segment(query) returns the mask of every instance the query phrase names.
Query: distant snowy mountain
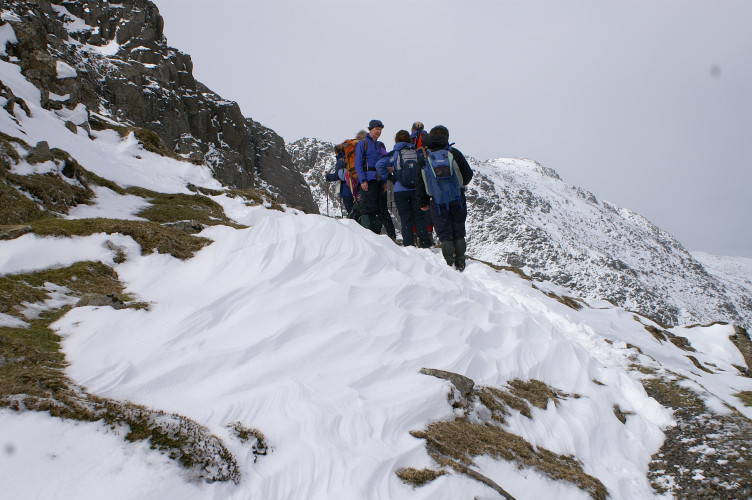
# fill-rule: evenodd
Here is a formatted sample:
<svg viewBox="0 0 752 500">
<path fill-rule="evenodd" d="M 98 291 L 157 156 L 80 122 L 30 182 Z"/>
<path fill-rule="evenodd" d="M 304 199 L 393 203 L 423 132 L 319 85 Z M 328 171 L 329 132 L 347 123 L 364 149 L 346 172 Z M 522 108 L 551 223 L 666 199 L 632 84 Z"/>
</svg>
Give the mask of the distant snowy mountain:
<svg viewBox="0 0 752 500">
<path fill-rule="evenodd" d="M 710 272 L 673 237 L 638 214 L 597 198 L 591 193 L 562 181 L 556 172 L 533 161 L 520 159 L 499 159 L 482 162 L 468 158 L 476 174 L 468 189 L 468 254 L 474 257 L 498 265 L 517 267 L 536 280 L 555 283 L 564 286 L 579 296 L 607 300 L 668 325 L 706 324 L 716 321 L 734 322 L 748 328 L 752 325 L 752 288 L 745 280 L 726 280 Z M 332 144 L 306 139 L 287 145 L 297 169 L 306 177 L 322 214 L 326 213 L 322 173 L 333 165 Z M 339 214 L 336 182 L 329 186 L 329 214 Z"/>
</svg>

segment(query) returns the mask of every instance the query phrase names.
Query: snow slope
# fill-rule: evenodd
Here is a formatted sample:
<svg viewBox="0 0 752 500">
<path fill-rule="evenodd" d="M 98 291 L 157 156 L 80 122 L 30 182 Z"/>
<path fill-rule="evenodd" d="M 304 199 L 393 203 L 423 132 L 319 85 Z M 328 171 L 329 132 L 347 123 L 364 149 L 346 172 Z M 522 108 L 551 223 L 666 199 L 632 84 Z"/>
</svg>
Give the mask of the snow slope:
<svg viewBox="0 0 752 500">
<path fill-rule="evenodd" d="M 152 304 L 150 311 L 116 310 L 105 307 L 77 307 L 55 324 L 70 362 L 69 375 L 92 392 L 190 416 L 226 440 L 243 465 L 241 484 L 181 485 L 182 498 L 436 498 L 465 498 L 490 494 L 488 489 L 461 476 L 444 476 L 417 491 L 402 484 L 393 472 L 400 467 L 430 465 L 423 443 L 409 435 L 432 421 L 450 419 L 454 413 L 447 400 L 448 383 L 417 373 L 422 366 L 463 373 L 482 385 L 499 386 L 512 379 L 538 379 L 563 392 L 581 395 L 533 412 L 533 420 L 517 415 L 508 427 L 534 444 L 582 459 L 586 471 L 600 479 L 616 499 L 652 496 L 645 475 L 648 461 L 662 443 L 662 428 L 671 424 L 671 413 L 649 398 L 628 366 L 634 353 L 627 345 L 640 345 L 645 357 L 694 380 L 697 371 L 679 349 L 649 339 L 641 323 L 617 307 L 573 310 L 548 297 L 514 274 L 498 273 L 472 261 L 463 275 L 446 267 L 434 252 L 396 247 L 388 238 L 376 236 L 348 221 L 276 213 L 257 207 L 238 219 L 251 229 L 211 228 L 201 233 L 216 241 L 188 262 L 157 254 L 143 256 L 131 245 L 126 262 L 114 266 L 131 293 Z M 93 425 L 74 425 L 35 415 L 22 423 L 16 414 L 0 412 L 4 424 L 44 433 L 60 428 L 60 439 L 32 445 L 3 430 L 3 440 L 19 452 L 2 470 L 32 467 L 48 476 L 62 478 L 36 487 L 38 498 L 63 488 L 74 474 L 66 457 L 76 457 L 105 431 Z M 713 360 L 720 373 L 698 377 L 721 398 L 751 416 L 730 394 L 752 383 L 735 375 L 732 365 L 744 362 L 728 339 L 730 327 L 714 327 L 714 341 L 705 346 L 697 333 L 701 360 Z M 136 452 L 123 442 L 114 457 L 105 461 L 98 452 L 80 460 L 79 469 L 86 472 L 88 462 L 103 475 L 76 475 L 78 498 L 98 498 L 108 477 L 133 485 L 165 475 L 166 463 L 148 471 L 136 465 L 119 471 L 113 464 Z M 582 491 L 487 459 L 481 470 L 518 498 L 584 498 Z M 261 429 L 274 451 L 254 464 L 250 453 L 232 440 L 225 425 L 237 421 Z M 633 413 L 623 426 L 611 412 L 614 404 Z M 27 246 L 52 249 L 57 239 L 28 239 Z M 78 242 L 78 248 L 99 247 L 102 239 L 91 237 Z M 161 498 L 159 481 L 144 497 Z M 44 458 L 62 448 L 66 461 Z M 58 249 L 61 261 L 69 257 Z"/>
</svg>

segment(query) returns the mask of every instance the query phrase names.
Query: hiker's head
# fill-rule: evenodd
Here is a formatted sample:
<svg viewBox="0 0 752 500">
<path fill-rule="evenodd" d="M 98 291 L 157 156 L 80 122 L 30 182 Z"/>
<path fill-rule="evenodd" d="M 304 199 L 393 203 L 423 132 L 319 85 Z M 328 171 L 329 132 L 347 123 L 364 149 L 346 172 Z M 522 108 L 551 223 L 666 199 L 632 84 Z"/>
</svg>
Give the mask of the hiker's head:
<svg viewBox="0 0 752 500">
<path fill-rule="evenodd" d="M 431 137 L 435 137 L 444 139 L 448 141 L 449 139 L 449 131 L 445 126 L 441 125 L 437 125 L 430 130 L 429 134 Z"/>
<path fill-rule="evenodd" d="M 343 151 L 344 148 L 343 148 L 342 144 L 338 144 L 334 146 L 335 155 L 340 155 Z"/>
<path fill-rule="evenodd" d="M 365 139 L 365 138 L 368 133 L 366 130 L 359 130 L 355 136 L 355 139 L 359 141 Z"/>
<path fill-rule="evenodd" d="M 372 139 L 376 140 L 379 138 L 384 127 L 383 123 L 379 120 L 374 119 L 369 122 L 368 130 L 369 128 L 369 134 L 371 135 Z"/>
<path fill-rule="evenodd" d="M 410 133 L 408 131 L 404 130 L 399 130 L 395 136 L 395 143 L 399 143 L 401 142 L 406 143 L 410 143 L 411 141 Z"/>
<path fill-rule="evenodd" d="M 421 122 L 417 121 L 413 123 L 411 130 L 413 132 L 419 132 L 424 130 L 424 124 Z"/>
</svg>

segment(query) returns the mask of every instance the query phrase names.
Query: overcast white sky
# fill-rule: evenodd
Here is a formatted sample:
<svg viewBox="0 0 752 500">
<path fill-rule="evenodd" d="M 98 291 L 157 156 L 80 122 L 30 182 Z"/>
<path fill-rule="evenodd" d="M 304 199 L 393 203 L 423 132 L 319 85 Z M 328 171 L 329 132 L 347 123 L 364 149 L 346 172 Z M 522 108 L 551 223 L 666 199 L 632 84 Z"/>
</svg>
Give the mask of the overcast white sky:
<svg viewBox="0 0 752 500">
<path fill-rule="evenodd" d="M 350 137 L 373 117 L 386 123 L 383 138 L 390 148 L 395 133 L 415 121 L 446 125 L 460 151 L 481 160 L 499 157 L 528 157 L 556 170 L 566 182 L 588 189 L 598 197 L 636 211 L 678 238 L 690 250 L 752 257 L 752 2 L 748 0 L 634 0 L 626 3 L 609 0 L 388 0 L 369 2 L 353 0 L 212 0 L 154 0 L 165 20 L 168 43 L 193 57 L 195 77 L 226 99 L 238 101 L 244 114 L 273 129 L 289 143 L 306 136 L 336 142 Z"/>
</svg>

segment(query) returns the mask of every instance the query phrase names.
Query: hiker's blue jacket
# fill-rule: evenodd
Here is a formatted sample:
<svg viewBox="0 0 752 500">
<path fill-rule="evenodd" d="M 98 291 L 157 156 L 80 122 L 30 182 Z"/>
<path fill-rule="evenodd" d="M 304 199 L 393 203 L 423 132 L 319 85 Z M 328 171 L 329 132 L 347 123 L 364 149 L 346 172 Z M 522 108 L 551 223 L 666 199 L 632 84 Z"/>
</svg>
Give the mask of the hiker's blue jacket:
<svg viewBox="0 0 752 500">
<path fill-rule="evenodd" d="M 346 177 L 346 164 L 344 154 L 337 157 L 337 161 L 335 166 L 335 170 L 340 181 L 340 197 L 352 197 L 353 195 L 351 190 L 345 181 Z"/>
<path fill-rule="evenodd" d="M 359 182 L 378 180 L 377 179 L 376 163 L 383 157 L 384 153 L 381 142 L 375 142 L 369 133 L 365 139 L 361 140 L 356 146 L 354 163 L 358 176 Z M 366 140 L 368 143 L 367 151 L 365 148 Z M 364 165 L 364 157 L 365 155 L 366 165 Z"/>
<path fill-rule="evenodd" d="M 412 147 L 413 143 L 399 142 L 395 144 L 394 150 L 379 160 L 376 165 L 377 171 L 379 175 L 382 179 L 386 179 L 390 175 L 386 167 L 395 167 L 395 161 L 397 161 L 397 153 L 401 150 L 407 147 Z M 394 192 L 402 192 L 409 191 L 414 192 L 416 188 L 408 188 L 402 185 L 399 181 L 395 181 L 394 186 Z M 422 153 L 418 155 L 422 158 Z"/>
</svg>

